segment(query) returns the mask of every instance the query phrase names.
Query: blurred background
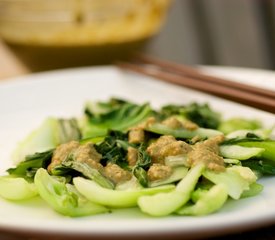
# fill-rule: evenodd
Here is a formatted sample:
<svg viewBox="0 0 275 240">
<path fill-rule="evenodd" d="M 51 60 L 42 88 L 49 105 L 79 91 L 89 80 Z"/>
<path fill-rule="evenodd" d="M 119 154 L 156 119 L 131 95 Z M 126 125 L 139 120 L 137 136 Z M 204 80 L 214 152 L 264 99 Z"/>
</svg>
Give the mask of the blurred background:
<svg viewBox="0 0 275 240">
<path fill-rule="evenodd" d="M 146 50 L 151 53 L 160 57 L 168 58 L 179 62 L 192 64 L 223 65 L 246 67 L 271 69 L 275 69 L 275 34 L 275 0 L 175 0 L 171 8 L 166 23 L 163 27 L 161 33 L 152 40 Z"/>
<path fill-rule="evenodd" d="M 17 75 L 22 73 L 69 67 L 108 64 L 119 58 L 126 59 L 130 56 L 132 52 L 139 51 L 161 58 L 187 64 L 221 65 L 268 69 L 275 69 L 275 0 L 116 0 L 46 0 L 0 0 L 0 75 L 5 76 Z"/>
</svg>

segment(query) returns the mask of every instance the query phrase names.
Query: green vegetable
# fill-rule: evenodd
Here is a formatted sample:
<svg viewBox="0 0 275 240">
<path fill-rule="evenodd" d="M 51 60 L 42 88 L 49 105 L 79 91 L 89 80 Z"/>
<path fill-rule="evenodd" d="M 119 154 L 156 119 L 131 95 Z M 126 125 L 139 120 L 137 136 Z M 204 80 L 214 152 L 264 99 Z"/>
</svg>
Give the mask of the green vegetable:
<svg viewBox="0 0 275 240">
<path fill-rule="evenodd" d="M 81 138 L 81 134 L 75 119 L 65 119 L 47 118 L 38 128 L 30 133 L 24 140 L 19 143 L 17 147 L 13 153 L 13 159 L 16 163 L 20 162 L 24 160 L 26 155 L 30 155 L 36 152 L 43 152 L 54 148 L 59 144 L 67 142 L 71 140 L 78 140 Z"/>
<path fill-rule="evenodd" d="M 93 137 L 89 138 L 86 138 L 82 139 L 79 141 L 81 145 L 82 144 L 91 143 L 98 144 L 104 141 L 104 137 Z"/>
<path fill-rule="evenodd" d="M 100 173 L 97 169 L 93 168 L 86 163 L 77 161 L 74 160 L 69 158 L 69 159 L 66 160 L 62 162 L 61 166 L 57 167 L 58 168 L 53 171 L 60 174 L 60 170 L 65 170 L 65 172 L 69 170 L 69 169 L 74 170 L 80 173 L 87 178 L 93 180 L 103 187 L 112 189 L 114 188 L 114 184 Z"/>
<path fill-rule="evenodd" d="M 3 176 L 1 177 L 0 178 L 0 196 L 3 198 L 10 200 L 23 200 L 31 198 L 37 195 L 37 191 L 35 185 L 32 183 L 27 182 L 24 178 L 16 178 L 9 176 Z"/>
<path fill-rule="evenodd" d="M 241 165 L 241 164 L 240 160 L 236 159 L 226 158 L 222 159 L 224 160 L 224 163 L 237 165 Z"/>
<path fill-rule="evenodd" d="M 183 116 L 185 111 L 185 106 L 181 105 L 169 104 L 168 105 L 162 106 L 160 110 L 161 111 L 156 112 L 158 119 L 163 120 L 170 117 L 171 116 L 180 115 L 178 116 Z"/>
<path fill-rule="evenodd" d="M 126 142 L 127 140 L 127 134 L 124 133 L 120 131 L 109 131 L 108 134 L 100 144 L 96 145 L 95 146 L 96 150 L 102 155 L 102 159 L 101 162 L 105 163 L 110 162 L 118 165 L 123 168 L 127 168 L 128 167 L 128 163 L 126 159 L 127 149 L 128 146 L 131 146 Z M 128 145 L 125 148 L 124 144 Z"/>
<path fill-rule="evenodd" d="M 139 182 L 134 175 L 130 180 L 116 184 L 115 189 L 116 190 L 123 190 L 138 189 L 142 189 L 144 188 Z"/>
<path fill-rule="evenodd" d="M 91 137 L 105 136 L 110 129 L 113 130 L 125 131 L 130 127 L 135 125 L 141 122 L 147 118 L 152 112 L 151 107 L 147 104 L 139 105 L 121 100 L 117 100 L 111 99 L 110 101 L 105 103 L 101 103 L 87 104 L 85 111 L 87 117 L 80 123 L 82 131 L 84 138 Z"/>
<path fill-rule="evenodd" d="M 217 128 L 219 125 L 221 120 L 221 116 L 220 113 L 214 111 L 210 108 L 208 104 L 203 104 L 193 103 L 187 106 L 186 107 L 185 112 L 185 116 L 190 120 L 193 122 L 194 122 L 200 126 L 200 127 L 205 128 L 217 129 Z"/>
<path fill-rule="evenodd" d="M 91 202 L 86 199 L 75 190 L 74 190 L 72 186 L 64 183 L 65 182 L 58 181 L 56 177 L 55 178 L 49 175 L 46 170 L 41 168 L 37 172 L 35 176 L 34 182 L 40 196 L 42 198 L 51 206 L 54 210 L 63 215 L 74 217 L 84 216 L 108 212 L 108 209 L 100 205 Z"/>
<path fill-rule="evenodd" d="M 148 187 L 148 179 L 146 170 L 145 170 L 141 167 L 135 167 L 133 170 L 133 174 L 138 180 L 141 185 L 141 186 L 146 187 Z"/>
<path fill-rule="evenodd" d="M 11 168 L 6 171 L 11 175 L 30 179 L 33 179 L 36 172 L 39 168 L 46 168 L 49 164 L 51 161 L 53 150 L 48 150 L 48 151 L 32 154 L 34 155 L 28 155 L 26 156 L 25 161 L 19 163 L 15 168 Z"/>
<path fill-rule="evenodd" d="M 275 141 L 269 140 L 266 140 L 262 141 L 242 141 L 237 144 L 241 146 L 250 147 L 263 148 L 264 150 L 264 151 L 261 155 L 262 158 L 265 159 L 270 160 L 275 162 Z"/>
<path fill-rule="evenodd" d="M 173 170 L 172 175 L 167 178 L 159 180 L 157 180 L 149 182 L 149 186 L 151 187 L 154 187 L 167 184 L 173 183 L 179 181 L 185 177 L 188 171 L 188 168 L 186 167 L 174 167 Z"/>
<path fill-rule="evenodd" d="M 146 170 L 148 170 L 151 164 L 151 158 L 147 152 L 144 144 L 141 144 L 138 149 L 138 158 L 136 164 L 133 169 L 133 172 L 134 176 L 138 179 L 139 183 L 144 187 L 148 187 L 148 183 L 147 172 Z"/>
<path fill-rule="evenodd" d="M 97 121 L 101 121 L 102 114 L 105 114 L 110 112 L 114 110 L 114 109 L 118 109 L 122 106 L 128 102 L 124 100 L 116 98 L 111 98 L 107 101 L 90 101 L 86 103 L 85 110 L 85 114 L 92 118 L 97 119 L 99 120 Z"/>
<path fill-rule="evenodd" d="M 265 139 L 267 140 L 258 137 L 252 136 L 247 136 L 245 137 L 241 137 L 237 138 L 229 139 L 224 142 L 223 141 L 223 146 L 233 144 L 249 148 L 260 148 L 264 149 L 260 156 L 261 163 L 252 162 L 253 167 L 254 166 L 258 165 L 260 169 L 261 167 L 264 173 L 265 171 L 261 166 L 265 165 L 267 166 L 271 165 L 269 166 L 275 165 L 275 141 L 273 140 Z M 273 171 L 269 171 L 269 175 L 271 172 Z M 251 166 L 247 165 L 245 165 L 249 167 Z M 251 163 L 246 163 L 249 164 Z"/>
<path fill-rule="evenodd" d="M 244 191 L 249 189 L 250 184 L 255 182 L 257 178 L 255 174 L 248 168 L 243 167 L 239 166 L 234 166 L 236 167 L 232 167 L 226 168 L 226 171 L 217 173 L 209 170 L 204 171 L 203 176 L 215 184 L 221 184 L 225 185 L 227 189 L 228 195 L 234 199 L 239 199 Z"/>
<path fill-rule="evenodd" d="M 241 198 L 244 198 L 251 197 L 255 196 L 259 194 L 263 191 L 263 187 L 262 185 L 255 182 L 255 183 L 250 184 L 249 189 L 244 191 L 241 196 Z"/>
<path fill-rule="evenodd" d="M 176 213 L 180 215 L 196 215 L 194 216 L 206 215 L 215 212 L 221 208 L 224 204 L 226 201 L 228 196 L 226 187 L 222 184 L 217 184 L 219 185 L 214 185 L 210 190 L 205 192 L 198 200 L 194 205 L 185 206 L 178 210 L 177 211 Z"/>
<path fill-rule="evenodd" d="M 243 164 L 241 165 L 248 167 L 253 170 L 257 172 L 262 175 L 275 175 L 275 166 L 274 162 L 268 162 L 261 160 L 249 160 L 241 163 Z"/>
<path fill-rule="evenodd" d="M 76 176 L 80 176 L 78 175 L 84 176 L 95 181 L 102 186 L 103 186 L 107 188 L 114 188 L 114 184 L 109 180 L 101 174 L 100 170 L 96 168 L 91 164 L 90 165 L 88 161 L 92 159 L 87 158 L 90 150 L 95 151 L 93 147 L 95 145 L 88 143 L 84 146 L 84 150 L 80 147 L 69 152 L 64 156 L 63 157 L 62 162 L 51 169 L 51 174 L 55 175 Z M 86 155 L 86 159 L 83 160 L 83 154 Z"/>
<path fill-rule="evenodd" d="M 246 119 L 242 118 L 231 118 L 231 119 L 224 121 L 221 122 L 218 128 L 218 130 L 222 131 L 225 134 L 227 134 L 237 130 L 244 130 L 242 129 L 255 130 L 261 128 L 262 126 L 261 122 L 257 120 Z"/>
<path fill-rule="evenodd" d="M 254 134 L 249 132 L 250 133 L 248 133 L 244 136 L 232 138 L 228 138 L 228 136 L 225 141 L 223 141 L 222 145 L 236 145 L 242 142 L 260 142 L 265 140 L 260 137 Z"/>
<path fill-rule="evenodd" d="M 177 138 L 188 139 L 188 138 L 192 138 L 196 136 L 198 136 L 202 138 L 207 138 L 223 134 L 222 132 L 213 129 L 199 128 L 194 130 L 180 129 L 174 129 L 162 124 L 158 123 L 156 123 L 146 128 L 147 131 L 162 135 L 171 135 Z"/>
<path fill-rule="evenodd" d="M 220 146 L 219 150 L 220 150 L 221 155 L 226 158 L 229 158 L 241 160 L 245 160 L 249 159 L 253 157 L 259 157 L 265 151 L 263 148 L 249 147 L 244 147 L 236 145 L 223 145 L 225 146 Z"/>
<path fill-rule="evenodd" d="M 138 205 L 142 211 L 150 215 L 155 216 L 165 216 L 170 214 L 174 212 L 185 204 L 189 200 L 194 189 L 204 169 L 204 166 L 200 164 L 192 168 L 183 179 L 179 182 L 174 190 L 170 192 L 166 193 L 159 193 L 152 196 L 144 196 L 140 197 L 138 201 Z"/>
<path fill-rule="evenodd" d="M 104 188 L 97 184 L 96 182 L 79 177 L 73 178 L 73 182 L 77 190 L 82 194 L 88 199 L 93 202 L 106 206 L 116 208 L 120 208 L 133 207 L 137 205 L 137 201 L 139 197 L 146 195 L 150 195 L 155 194 L 161 192 L 168 192 L 174 189 L 174 185 L 166 185 L 153 188 L 147 188 L 127 190 L 115 190 Z"/>
<path fill-rule="evenodd" d="M 196 202 L 200 199 L 207 193 L 208 193 L 209 189 L 215 185 L 213 184 L 210 185 L 212 186 L 208 188 L 204 187 L 206 186 L 200 187 L 200 184 L 196 184 L 198 185 L 196 189 L 192 192 L 190 202 L 196 203 L 194 202 Z"/>
<path fill-rule="evenodd" d="M 220 123 L 221 119 L 221 118 L 220 114 L 214 111 L 206 104 L 191 103 L 191 104 L 185 106 L 179 105 L 172 105 L 174 104 L 167 105 L 162 107 L 159 113 L 162 119 L 175 115 L 179 115 L 184 117 L 195 123 L 199 126 L 203 128 L 208 128 L 217 129 Z"/>
<path fill-rule="evenodd" d="M 256 138 L 264 140 L 269 138 L 272 131 L 272 129 L 258 129 L 256 130 L 238 130 L 231 132 L 226 135 L 227 139 L 238 138 L 238 139 L 243 138 Z"/>
<path fill-rule="evenodd" d="M 66 216 L 77 217 L 109 212 L 108 208 L 125 208 L 138 206 L 142 212 L 152 216 L 165 216 L 172 214 L 197 216 L 210 214 L 219 210 L 230 197 L 236 200 L 257 195 L 263 190 L 263 186 L 256 182 L 257 178 L 263 175 L 275 175 L 275 142 L 272 138 L 272 129 L 262 129 L 261 122 L 239 118 L 222 121 L 220 114 L 214 111 L 206 104 L 192 103 L 188 105 L 167 105 L 158 110 L 153 110 L 148 103 L 142 104 L 137 104 L 120 99 L 113 98 L 107 101 L 91 102 L 86 104 L 84 114 L 77 119 L 70 119 L 48 118 L 35 130 L 19 144 L 14 154 L 16 166 L 7 170 L 10 176 L 0 177 L 0 196 L 10 200 L 23 200 L 38 195 L 43 199 L 57 212 Z M 219 145 L 219 155 L 224 162 L 224 168 L 214 170 L 216 160 L 202 155 L 207 154 L 211 157 L 212 151 L 216 152 L 215 137 L 210 141 L 203 141 L 216 136 L 225 136 L 225 140 Z M 200 126 L 191 131 L 183 122 L 189 120 Z M 165 176 L 172 168 L 172 173 L 167 178 L 151 181 L 151 176 L 158 178 Z M 133 135 L 144 138 L 143 142 L 138 141 L 132 144 Z M 188 159 L 190 150 L 193 158 L 198 157 L 203 159 Z M 201 152 L 197 153 L 192 151 L 200 151 L 199 145 L 194 146 L 198 141 L 201 146 Z M 152 164 L 164 164 L 165 167 L 156 167 Z M 160 139 L 164 134 L 167 138 Z"/>
</svg>

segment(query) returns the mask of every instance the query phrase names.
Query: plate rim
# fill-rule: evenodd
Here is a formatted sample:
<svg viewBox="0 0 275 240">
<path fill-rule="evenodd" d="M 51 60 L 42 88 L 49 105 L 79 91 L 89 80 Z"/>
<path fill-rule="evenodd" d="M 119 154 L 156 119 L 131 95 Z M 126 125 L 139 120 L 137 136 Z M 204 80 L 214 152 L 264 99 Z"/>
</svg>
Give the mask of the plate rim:
<svg viewBox="0 0 275 240">
<path fill-rule="evenodd" d="M 37 81 L 37 78 L 54 75 L 60 75 L 68 73 L 74 73 L 76 74 L 80 72 L 88 72 L 90 75 L 94 71 L 100 71 L 105 70 L 116 73 L 115 72 L 119 73 L 118 68 L 111 66 L 104 66 L 100 67 L 85 67 L 70 69 L 58 70 L 26 75 L 10 79 L 7 81 L 0 81 L 0 87 L 5 86 L 11 87 L 26 83 L 30 82 Z M 260 224 L 255 222 L 259 220 L 250 219 L 250 225 L 241 226 L 241 230 L 245 228 L 250 229 L 255 228 L 255 225 L 259 226 L 260 225 L 264 226 L 264 225 L 275 222 L 275 215 L 268 217 L 264 217 Z M 9 230 L 13 231 L 19 230 L 20 233 L 23 233 L 26 229 L 26 231 L 38 234 L 42 233 L 43 234 L 50 232 L 45 232 L 41 229 L 33 229 L 29 228 L 25 229 L 16 227 L 11 227 L 3 228 L 0 223 L 0 230 Z M 97 233 L 94 234 L 90 232 L 86 232 L 82 234 L 75 232 L 75 234 L 83 236 L 92 236 L 96 235 L 101 236 L 111 236 L 115 233 L 107 232 L 101 234 Z M 234 232 L 231 224 L 229 227 L 225 226 L 222 228 L 223 232 L 231 233 Z M 50 233 L 64 235 L 64 231 L 57 231 L 55 230 Z M 154 232 L 139 233 L 142 235 L 147 234 L 151 235 L 156 233 Z M 204 233 L 209 232 L 206 230 L 213 231 L 215 227 L 212 229 L 208 228 L 204 229 Z M 120 233 L 116 233 L 120 235 L 126 236 L 127 235 Z M 166 230 L 162 234 L 166 232 L 170 234 L 172 233 Z M 217 67 L 223 69 L 228 67 Z M 69 234 L 74 234 L 74 232 L 70 232 Z M 177 233 L 174 229 L 173 233 Z M 236 223 L 235 227 L 239 225 Z M 48 81 L 45 78 L 44 81 Z M 179 234 L 183 234 L 180 231 Z M 243 69 L 242 67 L 238 69 Z M 192 229 L 193 233 L 194 235 L 194 231 Z M 232 67 L 229 68 L 232 70 Z M 134 234 L 138 234 L 137 232 Z M 250 69 L 244 69 L 249 70 Z M 274 75 L 275 77 L 275 72 Z M 48 231 L 50 230 L 45 230 Z"/>
</svg>

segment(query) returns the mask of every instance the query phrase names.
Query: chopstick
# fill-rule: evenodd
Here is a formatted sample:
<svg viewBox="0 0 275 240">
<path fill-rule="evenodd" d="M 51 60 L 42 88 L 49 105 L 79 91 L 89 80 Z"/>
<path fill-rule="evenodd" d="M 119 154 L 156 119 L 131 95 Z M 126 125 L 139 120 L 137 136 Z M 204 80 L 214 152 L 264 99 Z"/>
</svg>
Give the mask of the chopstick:
<svg viewBox="0 0 275 240">
<path fill-rule="evenodd" d="M 226 99 L 243 104 L 266 111 L 273 113 L 275 113 L 275 91 L 267 90 L 249 85 L 244 84 L 204 74 L 199 70 L 192 67 L 158 59 L 143 55 L 137 55 L 133 61 L 123 62 L 117 62 L 117 66 L 125 70 L 132 71 L 159 79 L 163 81 L 168 82 L 189 88 L 210 94 Z"/>
<path fill-rule="evenodd" d="M 271 91 L 266 89 L 261 88 L 228 80 L 204 74 L 199 71 L 199 70 L 192 67 L 171 62 L 162 60 L 141 54 L 137 54 L 135 58 L 138 62 L 153 64 L 167 70 L 168 71 L 173 73 L 174 72 L 181 74 L 182 74 L 187 77 L 190 77 L 195 79 L 199 79 L 216 84 L 229 87 L 251 92 L 255 93 L 259 95 L 263 95 L 269 97 L 275 98 L 275 91 Z"/>
</svg>

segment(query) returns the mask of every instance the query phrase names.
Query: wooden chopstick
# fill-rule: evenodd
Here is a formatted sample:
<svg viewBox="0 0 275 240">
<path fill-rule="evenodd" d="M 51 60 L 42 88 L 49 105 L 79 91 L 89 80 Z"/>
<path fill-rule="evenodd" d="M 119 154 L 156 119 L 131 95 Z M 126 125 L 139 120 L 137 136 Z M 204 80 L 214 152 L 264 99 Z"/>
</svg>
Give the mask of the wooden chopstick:
<svg viewBox="0 0 275 240">
<path fill-rule="evenodd" d="M 146 75 L 168 82 L 200 91 L 207 93 L 230 100 L 253 107 L 273 113 L 275 113 L 275 96 L 273 91 L 269 91 L 269 94 L 266 95 L 262 92 L 258 92 L 258 89 L 254 90 L 253 86 L 242 84 L 241 83 L 242 87 L 236 87 L 235 84 L 230 85 L 231 81 L 213 77 L 216 81 L 211 81 L 205 80 L 205 75 L 201 73 L 197 70 L 190 67 L 183 66 L 183 68 L 180 67 L 183 65 L 177 65 L 177 70 L 174 70 L 175 65 L 171 68 L 172 63 L 169 62 L 168 70 L 167 71 L 166 62 L 159 60 L 155 62 L 150 59 L 150 62 L 147 61 L 141 61 L 141 58 L 137 57 L 137 62 L 118 62 L 117 66 L 123 69 L 132 71 L 140 73 Z M 183 69 L 187 68 L 189 74 L 182 73 Z M 189 75 L 194 70 L 195 75 Z M 227 84 L 222 84 L 223 80 L 227 82 Z M 148 65 L 144 65 L 144 63 L 151 63 Z M 245 87 L 248 86 L 248 89 Z"/>
<path fill-rule="evenodd" d="M 199 79 L 216 84 L 229 87 L 251 92 L 256 94 L 265 96 L 275 98 L 275 91 L 273 91 L 241 83 L 220 78 L 201 73 L 199 70 L 192 67 L 180 64 L 162 60 L 149 56 L 142 54 L 136 54 L 135 57 L 135 61 L 142 63 L 152 64 L 173 73 L 178 73 L 190 78 Z"/>
</svg>

